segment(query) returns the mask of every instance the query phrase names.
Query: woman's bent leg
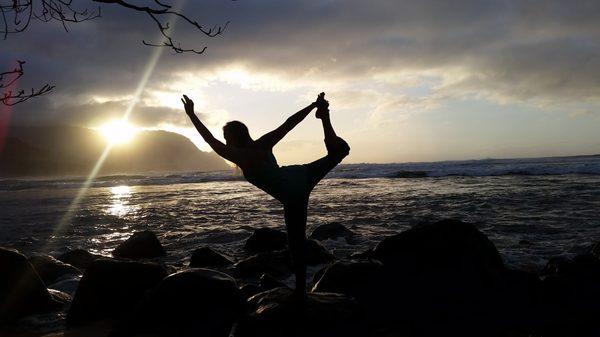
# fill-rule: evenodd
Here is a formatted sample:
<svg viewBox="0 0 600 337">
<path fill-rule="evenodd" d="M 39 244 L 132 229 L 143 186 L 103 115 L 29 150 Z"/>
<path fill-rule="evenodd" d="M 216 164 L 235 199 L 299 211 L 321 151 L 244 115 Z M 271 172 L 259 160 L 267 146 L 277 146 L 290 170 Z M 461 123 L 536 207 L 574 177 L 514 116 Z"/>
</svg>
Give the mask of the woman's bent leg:
<svg viewBox="0 0 600 337">
<path fill-rule="evenodd" d="M 293 265 L 295 275 L 296 287 L 295 291 L 296 295 L 303 297 L 306 295 L 306 237 L 306 230 L 307 212 L 308 200 L 302 200 L 295 202 L 289 202 L 284 205 L 284 212 L 285 220 L 288 236 L 288 243 Z"/>
</svg>

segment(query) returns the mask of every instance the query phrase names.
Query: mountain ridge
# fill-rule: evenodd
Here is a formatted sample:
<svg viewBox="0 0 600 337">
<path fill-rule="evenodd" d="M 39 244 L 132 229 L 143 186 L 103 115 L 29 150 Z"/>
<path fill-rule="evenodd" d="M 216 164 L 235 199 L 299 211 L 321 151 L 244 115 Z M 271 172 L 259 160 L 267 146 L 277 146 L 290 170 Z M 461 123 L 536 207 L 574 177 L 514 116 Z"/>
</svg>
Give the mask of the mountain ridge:
<svg viewBox="0 0 600 337">
<path fill-rule="evenodd" d="M 0 177 L 70 176 L 89 175 L 108 144 L 98 130 L 71 126 L 40 126 L 20 127 L 16 126 L 9 129 L 0 153 Z M 187 138 L 176 133 L 159 130 L 153 131 L 139 131 L 130 142 L 112 146 L 98 174 L 103 175 L 193 172 L 203 172 L 229 169 L 229 165 L 215 153 L 201 151 Z"/>
</svg>

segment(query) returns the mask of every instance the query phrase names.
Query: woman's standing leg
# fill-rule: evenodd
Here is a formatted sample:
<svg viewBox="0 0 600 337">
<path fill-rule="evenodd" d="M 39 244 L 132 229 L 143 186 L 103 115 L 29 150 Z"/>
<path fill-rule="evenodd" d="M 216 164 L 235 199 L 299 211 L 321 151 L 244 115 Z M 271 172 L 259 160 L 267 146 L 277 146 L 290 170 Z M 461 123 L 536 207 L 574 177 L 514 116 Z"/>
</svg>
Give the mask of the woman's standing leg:
<svg viewBox="0 0 600 337">
<path fill-rule="evenodd" d="M 288 237 L 288 243 L 294 269 L 296 285 L 295 294 L 301 298 L 306 296 L 306 237 L 306 229 L 307 213 L 308 199 L 285 203 L 284 205 L 284 214 Z"/>
</svg>

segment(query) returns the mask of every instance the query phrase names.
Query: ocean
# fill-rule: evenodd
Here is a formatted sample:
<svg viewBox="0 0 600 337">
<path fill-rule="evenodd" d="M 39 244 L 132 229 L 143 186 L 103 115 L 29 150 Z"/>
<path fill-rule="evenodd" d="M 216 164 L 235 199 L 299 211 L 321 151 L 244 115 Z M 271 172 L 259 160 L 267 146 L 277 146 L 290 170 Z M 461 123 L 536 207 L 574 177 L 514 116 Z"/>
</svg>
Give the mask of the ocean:
<svg viewBox="0 0 600 337">
<path fill-rule="evenodd" d="M 343 258 L 351 253 L 374 247 L 382 238 L 407 229 L 418 223 L 446 218 L 457 218 L 474 224 L 490 238 L 499 249 L 507 265 L 538 272 L 551 256 L 570 256 L 583 252 L 600 239 L 600 156 L 577 156 L 573 157 L 522 159 L 496 159 L 423 163 L 379 164 L 342 164 L 329 174 L 314 190 L 309 204 L 308 231 L 318 225 L 330 222 L 339 222 L 359 234 L 359 240 L 350 244 L 341 239 L 322 242 L 337 256 Z M 0 179 L 0 246 L 18 249 L 25 254 L 41 253 L 55 255 L 72 248 L 83 248 L 92 252 L 106 255 L 135 231 L 151 230 L 156 233 L 168 252 L 166 262 L 176 267 L 185 267 L 194 248 L 208 245 L 234 259 L 242 258 L 244 241 L 256 227 L 284 228 L 282 208 L 277 202 L 232 171 L 144 176 L 113 176 L 96 178 L 82 194 L 85 178 L 53 179 Z"/>
</svg>

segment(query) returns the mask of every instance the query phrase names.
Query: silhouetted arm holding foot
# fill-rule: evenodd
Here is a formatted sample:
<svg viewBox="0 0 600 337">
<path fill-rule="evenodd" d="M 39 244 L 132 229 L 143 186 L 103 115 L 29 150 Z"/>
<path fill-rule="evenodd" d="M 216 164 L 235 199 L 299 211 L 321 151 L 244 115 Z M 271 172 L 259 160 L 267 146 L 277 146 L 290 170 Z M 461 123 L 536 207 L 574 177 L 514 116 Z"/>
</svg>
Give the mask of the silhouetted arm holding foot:
<svg viewBox="0 0 600 337">
<path fill-rule="evenodd" d="M 269 149 L 273 147 L 289 132 L 303 120 L 307 117 L 307 115 L 317 106 L 315 101 L 308 106 L 291 116 L 280 126 L 276 129 L 272 131 L 267 133 L 261 137 L 256 141 L 260 146 Z"/>
<path fill-rule="evenodd" d="M 237 163 L 237 157 L 234 150 L 229 147 L 214 137 L 210 131 L 206 127 L 199 119 L 196 115 L 194 111 L 194 102 L 185 95 L 184 94 L 181 100 L 183 102 L 186 113 L 192 122 L 199 133 L 202 137 L 215 152 L 222 157 L 232 162 Z"/>
</svg>

